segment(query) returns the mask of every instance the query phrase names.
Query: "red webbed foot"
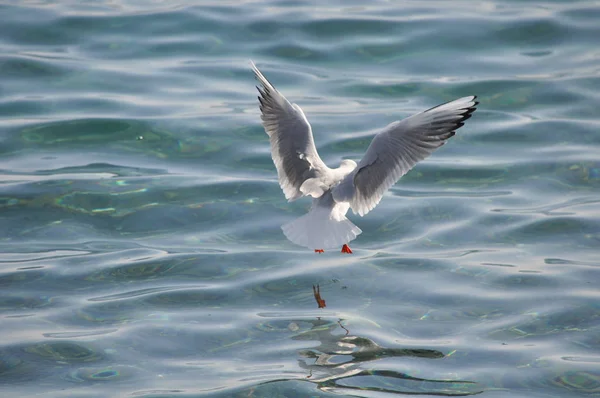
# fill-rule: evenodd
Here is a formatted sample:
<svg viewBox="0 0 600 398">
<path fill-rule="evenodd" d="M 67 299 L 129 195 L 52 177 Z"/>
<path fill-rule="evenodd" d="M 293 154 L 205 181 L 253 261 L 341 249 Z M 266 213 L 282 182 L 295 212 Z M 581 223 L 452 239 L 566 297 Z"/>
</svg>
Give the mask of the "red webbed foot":
<svg viewBox="0 0 600 398">
<path fill-rule="evenodd" d="M 317 253 L 324 253 L 324 249 L 315 249 L 314 252 Z"/>
<path fill-rule="evenodd" d="M 341 254 L 342 253 L 352 254 L 353 253 L 349 246 L 346 244 L 344 244 L 341 250 Z"/>
</svg>

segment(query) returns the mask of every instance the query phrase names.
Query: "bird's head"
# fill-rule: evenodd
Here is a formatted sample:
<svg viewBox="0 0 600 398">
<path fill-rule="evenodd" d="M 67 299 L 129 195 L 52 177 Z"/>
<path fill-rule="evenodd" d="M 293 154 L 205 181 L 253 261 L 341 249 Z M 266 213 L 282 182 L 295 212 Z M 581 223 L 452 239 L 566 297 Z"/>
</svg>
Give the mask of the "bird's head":
<svg viewBox="0 0 600 398">
<path fill-rule="evenodd" d="M 355 169 L 357 167 L 357 163 L 354 161 L 349 159 L 345 159 L 341 161 L 340 168 L 351 170 Z"/>
</svg>

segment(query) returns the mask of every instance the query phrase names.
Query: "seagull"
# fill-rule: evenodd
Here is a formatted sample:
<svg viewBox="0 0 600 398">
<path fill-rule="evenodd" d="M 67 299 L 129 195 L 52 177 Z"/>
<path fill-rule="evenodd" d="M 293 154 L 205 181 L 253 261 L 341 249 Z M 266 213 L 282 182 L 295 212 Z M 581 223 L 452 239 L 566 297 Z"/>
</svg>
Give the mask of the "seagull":
<svg viewBox="0 0 600 398">
<path fill-rule="evenodd" d="M 316 148 L 310 124 L 301 108 L 296 103 L 291 103 L 271 84 L 251 60 L 251 65 L 258 83 L 259 99 L 262 124 L 270 140 L 272 158 L 277 171 L 279 183 L 287 200 L 291 202 L 305 196 L 313 197 L 311 210 L 303 216 L 285 224 L 281 227 L 287 239 L 298 245 L 312 249 L 317 253 L 342 245 L 342 253 L 353 253 L 348 244 L 363 231 L 345 217 L 349 209 L 362 217 L 372 210 L 381 200 L 385 192 L 420 161 L 428 157 L 435 150 L 446 143 L 473 113 L 478 103 L 475 96 L 467 96 L 437 106 L 399 121 L 393 122 L 376 134 L 359 163 L 348 159 L 342 160 L 339 168 L 329 168 L 321 159 Z"/>
</svg>

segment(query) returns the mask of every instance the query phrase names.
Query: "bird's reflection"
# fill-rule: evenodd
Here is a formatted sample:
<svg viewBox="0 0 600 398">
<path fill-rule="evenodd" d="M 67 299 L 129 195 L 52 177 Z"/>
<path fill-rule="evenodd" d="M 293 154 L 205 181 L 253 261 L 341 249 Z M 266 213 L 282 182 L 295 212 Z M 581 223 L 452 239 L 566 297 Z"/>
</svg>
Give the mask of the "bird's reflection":
<svg viewBox="0 0 600 398">
<path fill-rule="evenodd" d="M 446 356 L 440 351 L 430 349 L 400 348 L 389 348 L 381 346 L 369 338 L 352 335 L 344 325 L 344 319 L 330 320 L 319 318 L 309 321 L 313 327 L 291 338 L 295 340 L 320 341 L 319 346 L 308 350 L 299 351 L 299 367 L 308 370 L 307 380 L 316 384 L 321 391 L 358 395 L 358 391 L 395 394 L 454 396 L 462 396 L 475 395 L 483 392 L 475 382 L 462 380 L 445 380 L 417 377 L 397 371 L 377 368 L 377 362 L 384 359 L 405 357 L 435 359 L 441 359 Z M 313 292 L 318 308 L 325 308 L 325 300 L 321 297 L 319 286 L 313 286 Z"/>
</svg>

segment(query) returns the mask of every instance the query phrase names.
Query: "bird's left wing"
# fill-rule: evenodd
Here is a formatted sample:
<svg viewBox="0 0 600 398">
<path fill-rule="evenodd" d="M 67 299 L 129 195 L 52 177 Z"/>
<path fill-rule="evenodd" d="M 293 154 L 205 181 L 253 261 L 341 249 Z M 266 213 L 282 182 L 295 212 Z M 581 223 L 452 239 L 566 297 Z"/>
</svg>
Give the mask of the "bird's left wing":
<svg viewBox="0 0 600 398">
<path fill-rule="evenodd" d="M 354 171 L 346 176 L 333 190 L 334 199 L 338 202 L 349 202 L 353 212 L 363 216 L 377 205 L 386 191 L 414 166 L 418 162 L 426 158 L 436 149 L 444 144 L 448 138 L 454 136 L 456 130 L 462 126 L 475 110 L 478 103 L 475 96 L 468 96 L 435 107 L 397 122 L 392 123 L 374 137 L 364 156 Z"/>
<path fill-rule="evenodd" d="M 256 77 L 262 87 L 258 87 L 262 123 L 266 132 L 270 138 L 272 157 L 278 173 L 279 182 L 287 200 L 292 201 L 304 195 L 301 189 L 302 185 L 307 179 L 315 177 L 319 173 L 325 173 L 329 170 L 319 156 L 314 143 L 311 127 L 303 112 L 299 106 L 291 103 L 271 85 L 252 62 L 252 67 Z"/>
</svg>

